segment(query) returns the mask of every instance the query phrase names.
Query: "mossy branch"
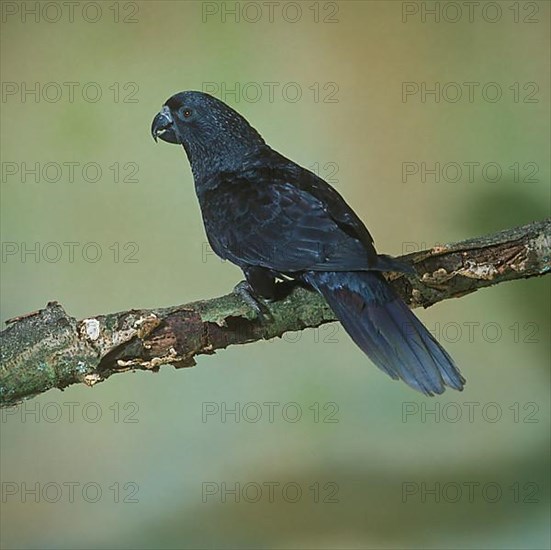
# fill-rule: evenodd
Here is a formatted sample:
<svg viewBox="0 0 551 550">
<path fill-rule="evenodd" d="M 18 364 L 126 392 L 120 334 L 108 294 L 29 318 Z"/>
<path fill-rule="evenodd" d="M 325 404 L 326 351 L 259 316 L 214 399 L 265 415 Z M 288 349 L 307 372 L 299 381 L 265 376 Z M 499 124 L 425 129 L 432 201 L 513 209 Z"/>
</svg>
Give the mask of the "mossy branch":
<svg viewBox="0 0 551 550">
<path fill-rule="evenodd" d="M 42 310 L 9 320 L 7 328 L 0 333 L 0 406 L 9 406 L 53 388 L 62 389 L 72 384 L 83 383 L 91 386 L 108 378 L 115 373 L 139 369 L 156 371 L 162 364 L 171 364 L 178 368 L 195 366 L 195 355 L 211 354 L 230 345 L 247 343 L 277 337 L 289 331 L 296 331 L 334 321 L 334 315 L 319 294 L 297 286 L 285 299 L 269 304 L 271 319 L 261 322 L 244 302 L 234 294 L 173 307 L 148 310 L 134 310 L 90 317 L 79 321 L 68 315 L 57 302 L 51 302 Z M 497 233 L 416 253 L 403 257 L 414 264 L 418 276 L 391 276 L 393 285 L 411 307 L 428 307 L 442 300 L 465 295 L 479 289 L 507 281 L 543 275 L 551 270 L 551 219 Z"/>
</svg>

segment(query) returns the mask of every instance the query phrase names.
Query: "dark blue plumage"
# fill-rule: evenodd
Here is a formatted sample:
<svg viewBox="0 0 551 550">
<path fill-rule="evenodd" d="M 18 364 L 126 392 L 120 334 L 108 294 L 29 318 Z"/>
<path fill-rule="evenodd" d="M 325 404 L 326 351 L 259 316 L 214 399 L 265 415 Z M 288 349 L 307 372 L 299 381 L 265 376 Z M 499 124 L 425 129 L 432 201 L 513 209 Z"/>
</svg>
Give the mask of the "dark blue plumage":
<svg viewBox="0 0 551 550">
<path fill-rule="evenodd" d="M 171 97 L 154 119 L 152 129 L 153 138 L 183 145 L 190 162 L 208 239 L 213 249 L 219 256 L 236 264 L 243 270 L 251 292 L 258 296 L 274 298 L 276 279 L 284 277 L 300 280 L 320 292 L 352 338 L 374 363 L 393 378 L 403 380 L 412 387 L 428 395 L 443 393 L 445 385 L 461 391 L 464 380 L 450 357 L 392 289 L 382 275 L 382 271 L 412 272 L 412 268 L 386 255 L 377 255 L 371 236 L 363 223 L 336 190 L 319 177 L 272 150 L 242 116 L 219 100 L 201 92 L 183 92 Z"/>
<path fill-rule="evenodd" d="M 322 294 L 353 340 L 371 359 L 380 368 L 395 379 L 401 379 L 414 388 L 428 395 L 443 393 L 445 384 L 460 391 L 463 387 L 464 381 L 450 357 L 379 273 L 367 272 L 307 272 L 304 279 Z"/>
</svg>

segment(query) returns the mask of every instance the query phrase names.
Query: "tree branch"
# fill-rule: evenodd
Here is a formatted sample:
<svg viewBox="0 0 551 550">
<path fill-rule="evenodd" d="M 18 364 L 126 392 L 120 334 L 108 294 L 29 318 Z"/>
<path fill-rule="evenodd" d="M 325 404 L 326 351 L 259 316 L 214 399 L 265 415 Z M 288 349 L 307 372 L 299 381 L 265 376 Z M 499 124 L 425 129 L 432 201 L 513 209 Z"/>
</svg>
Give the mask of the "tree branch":
<svg viewBox="0 0 551 550">
<path fill-rule="evenodd" d="M 62 389 L 71 384 L 82 383 L 92 386 L 115 373 L 138 369 L 157 371 L 162 364 L 172 364 L 177 368 L 194 366 L 196 355 L 213 353 L 230 345 L 246 343 L 279 336 L 288 331 L 296 331 L 334 321 L 334 315 L 319 294 L 297 286 L 286 298 L 269 305 L 271 318 L 261 323 L 243 301 L 234 294 L 173 307 L 149 310 L 134 310 L 92 317 L 79 321 L 68 315 L 58 303 L 50 302 L 45 309 L 9 320 L 7 328 L 0 333 L 0 406 L 7 406 L 54 388 Z M 497 233 L 404 256 L 415 265 L 418 277 L 390 275 L 393 285 L 411 307 L 428 307 L 445 299 L 462 296 L 481 288 L 511 280 L 543 275 L 551 270 L 551 219 Z"/>
</svg>

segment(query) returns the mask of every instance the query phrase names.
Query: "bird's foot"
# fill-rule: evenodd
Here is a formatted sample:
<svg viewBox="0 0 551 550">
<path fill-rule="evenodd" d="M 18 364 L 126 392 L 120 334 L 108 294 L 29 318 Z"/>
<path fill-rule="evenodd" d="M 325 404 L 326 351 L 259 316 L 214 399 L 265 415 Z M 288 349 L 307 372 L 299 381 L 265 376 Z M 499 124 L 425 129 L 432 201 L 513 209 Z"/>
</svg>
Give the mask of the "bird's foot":
<svg viewBox="0 0 551 550">
<path fill-rule="evenodd" d="M 247 281 L 242 281 L 234 287 L 233 292 L 243 300 L 255 313 L 258 320 L 264 322 L 272 319 L 271 313 L 265 302 L 255 294 Z"/>
</svg>

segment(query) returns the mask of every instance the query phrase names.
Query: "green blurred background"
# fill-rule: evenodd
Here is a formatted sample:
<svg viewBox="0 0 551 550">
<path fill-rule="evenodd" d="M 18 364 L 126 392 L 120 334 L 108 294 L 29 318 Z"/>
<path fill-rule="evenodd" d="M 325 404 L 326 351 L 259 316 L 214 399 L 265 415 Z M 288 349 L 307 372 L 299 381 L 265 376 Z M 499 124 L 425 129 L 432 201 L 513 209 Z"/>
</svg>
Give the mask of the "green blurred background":
<svg viewBox="0 0 551 550">
<path fill-rule="evenodd" d="M 549 2 L 500 2 L 501 15 L 482 1 L 470 20 L 440 3 L 440 22 L 422 9 L 434 9 L 434 2 L 313 2 L 277 4 L 271 16 L 265 3 L 238 2 L 239 22 L 230 12 L 235 2 L 97 2 L 103 12 L 77 4 L 72 18 L 57 1 L 38 17 L 24 12 L 36 3 L 2 2 L 1 67 L 2 238 L 5 255 L 2 259 L 1 320 L 38 309 L 56 299 L 76 318 L 125 309 L 167 306 L 227 293 L 241 277 L 236 268 L 204 253 L 205 237 L 185 155 L 176 147 L 154 144 L 149 134 L 150 121 L 165 99 L 177 91 L 210 87 L 251 122 L 275 149 L 331 179 L 370 228 L 380 252 L 395 253 L 473 237 L 549 216 L 549 81 Z M 196 368 L 115 376 L 92 389 L 80 387 L 51 391 L 3 414 L 1 425 L 1 545 L 9 548 L 549 548 L 549 281 L 542 279 L 500 285 L 418 313 L 458 362 L 468 381 L 465 391 L 427 399 L 387 377 L 367 361 L 340 328 L 326 327 L 200 357 Z M 459 182 L 415 174 L 403 179 L 403 163 L 459 163 L 465 172 Z M 448 85 L 445 96 L 402 96 L 402 82 L 462 85 L 463 97 L 454 103 L 455 86 Z M 465 162 L 497 163 L 502 177 L 476 169 L 470 182 Z M 233 408 L 237 402 L 247 416 L 202 415 L 206 410 Z M 22 181 L 23 163 L 47 172 Z M 240 500 L 222 489 L 252 483 Z M 281 488 L 289 482 L 303 491 L 297 502 Z M 503 98 L 492 103 L 495 88 L 482 88 L 491 81 L 500 85 Z M 37 84 L 41 96 L 22 95 L 22 88 Z M 470 102 L 464 82 L 479 82 Z M 39 243 L 39 258 L 20 251 Z M 272 423 L 265 402 L 278 402 Z M 74 181 L 69 181 L 67 162 L 76 162 Z M 299 405 L 303 417 L 291 423 L 295 411 L 289 403 Z M 78 82 L 71 102 L 66 82 Z M 238 96 L 221 93 L 226 88 L 242 87 Z M 77 242 L 72 262 L 65 242 Z M 277 83 L 272 102 L 265 82 Z M 93 171 L 97 164 L 103 173 L 96 183 Z M 71 499 L 67 483 L 78 483 Z M 41 493 L 23 496 L 25 486 Z M 271 498 L 267 483 L 278 483 Z M 96 162 L 84 176 L 81 166 Z M 91 262 L 99 246 L 102 258 Z M 291 102 L 298 88 L 303 97 Z"/>
</svg>

